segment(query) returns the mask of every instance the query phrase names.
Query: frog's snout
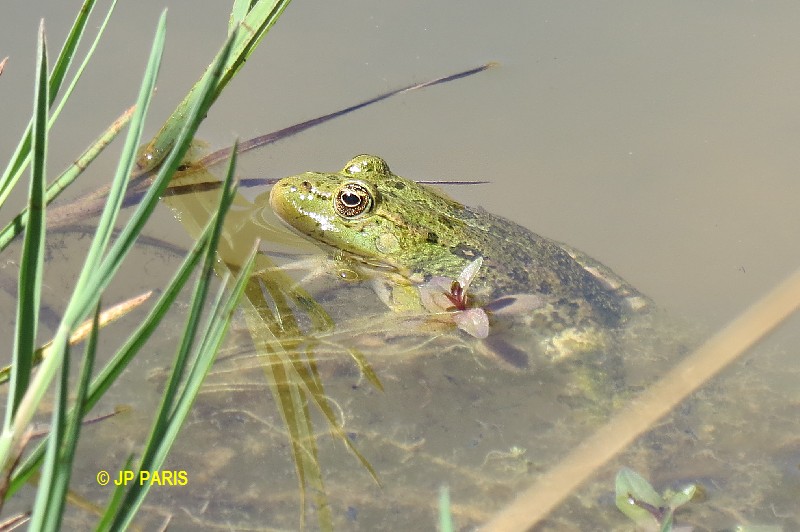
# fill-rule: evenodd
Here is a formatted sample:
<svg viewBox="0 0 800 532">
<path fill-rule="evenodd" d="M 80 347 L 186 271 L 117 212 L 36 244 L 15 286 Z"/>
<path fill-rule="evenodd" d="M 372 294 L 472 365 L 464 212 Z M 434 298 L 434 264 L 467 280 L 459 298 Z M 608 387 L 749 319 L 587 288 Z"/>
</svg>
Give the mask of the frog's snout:
<svg viewBox="0 0 800 532">
<path fill-rule="evenodd" d="M 270 191 L 269 200 L 270 207 L 277 213 L 283 212 L 286 204 L 287 193 L 293 186 L 283 179 L 275 183 Z"/>
</svg>

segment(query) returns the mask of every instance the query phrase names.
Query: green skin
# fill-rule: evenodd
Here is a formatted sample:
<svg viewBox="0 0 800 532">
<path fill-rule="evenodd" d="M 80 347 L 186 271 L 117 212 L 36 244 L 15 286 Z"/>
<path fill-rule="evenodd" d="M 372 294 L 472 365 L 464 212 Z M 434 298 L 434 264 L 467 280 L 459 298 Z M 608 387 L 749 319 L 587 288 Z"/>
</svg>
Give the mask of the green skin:
<svg viewBox="0 0 800 532">
<path fill-rule="evenodd" d="M 270 205 L 279 217 L 301 233 L 343 252 L 349 257 L 367 265 L 396 285 L 416 285 L 436 275 L 456 279 L 464 268 L 480 255 L 484 263 L 469 288 L 479 306 L 499 297 L 523 293 L 537 295 L 545 302 L 541 307 L 527 312 L 526 320 L 539 334 L 542 349 L 555 359 L 577 351 L 591 351 L 608 346 L 608 331 L 617 329 L 633 314 L 649 307 L 649 301 L 605 266 L 568 246 L 540 236 L 519 225 L 481 209 L 465 206 L 431 188 L 393 174 L 384 160 L 374 156 L 360 155 L 348 162 L 342 171 L 335 173 L 308 172 L 282 179 L 275 184 L 270 194 Z"/>
</svg>

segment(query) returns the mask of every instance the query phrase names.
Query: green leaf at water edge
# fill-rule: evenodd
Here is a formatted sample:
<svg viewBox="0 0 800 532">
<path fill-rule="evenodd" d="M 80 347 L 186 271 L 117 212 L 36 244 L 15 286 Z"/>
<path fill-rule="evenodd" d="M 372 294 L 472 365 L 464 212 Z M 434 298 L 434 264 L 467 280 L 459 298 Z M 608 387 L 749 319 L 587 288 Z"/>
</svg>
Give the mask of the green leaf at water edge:
<svg viewBox="0 0 800 532">
<path fill-rule="evenodd" d="M 12 361 L 13 365 L 4 427 L 5 431 L 9 430 L 22 400 L 28 389 L 36 346 L 43 265 L 45 233 L 45 215 L 44 190 L 46 179 L 48 96 L 47 55 L 43 21 L 39 29 L 33 109 L 33 136 L 32 147 L 33 151 L 30 186 L 28 200 L 29 221 L 23 244 L 19 276 L 19 291 L 15 331 L 15 341 Z"/>
</svg>

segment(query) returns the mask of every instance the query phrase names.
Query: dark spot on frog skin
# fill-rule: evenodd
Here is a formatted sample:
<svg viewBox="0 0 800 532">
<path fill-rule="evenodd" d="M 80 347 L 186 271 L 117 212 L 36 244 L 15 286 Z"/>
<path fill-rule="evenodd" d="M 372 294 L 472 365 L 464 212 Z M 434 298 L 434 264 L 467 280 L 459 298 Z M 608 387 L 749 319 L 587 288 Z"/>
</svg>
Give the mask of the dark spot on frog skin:
<svg viewBox="0 0 800 532">
<path fill-rule="evenodd" d="M 540 282 L 538 286 L 537 287 L 537 292 L 540 293 L 545 294 L 549 294 L 552 292 L 552 288 L 549 282 Z"/>
<path fill-rule="evenodd" d="M 445 216 L 439 216 L 438 219 L 439 223 L 444 226 L 450 229 L 453 229 L 453 224 L 450 218 L 449 218 Z"/>
<path fill-rule="evenodd" d="M 437 244 L 438 242 L 438 235 L 434 232 L 430 231 L 432 232 L 428 232 L 426 240 L 429 243 L 433 244 Z"/>
<path fill-rule="evenodd" d="M 395 181 L 392 185 L 395 189 L 400 190 L 404 189 L 405 187 L 406 189 L 406 184 L 400 181 Z"/>
<path fill-rule="evenodd" d="M 527 278 L 527 273 L 524 269 L 518 268 L 512 268 L 509 272 L 509 277 L 522 286 L 526 282 Z"/>
</svg>

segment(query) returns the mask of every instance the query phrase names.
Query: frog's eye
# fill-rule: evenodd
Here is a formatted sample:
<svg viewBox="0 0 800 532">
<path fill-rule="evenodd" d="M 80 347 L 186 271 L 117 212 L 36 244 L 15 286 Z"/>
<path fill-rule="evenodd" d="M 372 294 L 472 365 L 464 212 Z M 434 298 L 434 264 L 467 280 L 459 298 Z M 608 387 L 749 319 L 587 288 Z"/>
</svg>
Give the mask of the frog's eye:
<svg viewBox="0 0 800 532">
<path fill-rule="evenodd" d="M 349 182 L 342 185 L 337 191 L 334 198 L 334 206 L 336 213 L 343 217 L 350 219 L 355 218 L 371 210 L 374 203 L 374 197 L 370 190 L 363 183 L 355 182 Z"/>
</svg>

